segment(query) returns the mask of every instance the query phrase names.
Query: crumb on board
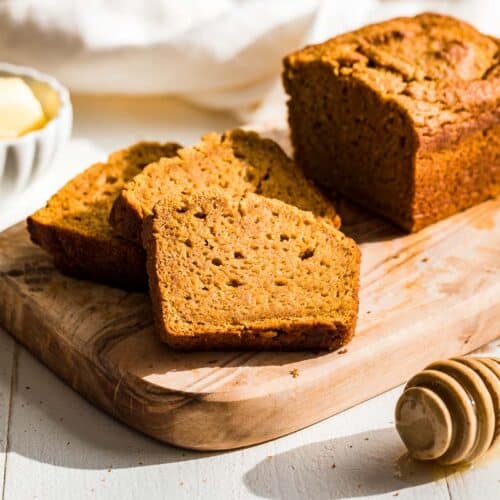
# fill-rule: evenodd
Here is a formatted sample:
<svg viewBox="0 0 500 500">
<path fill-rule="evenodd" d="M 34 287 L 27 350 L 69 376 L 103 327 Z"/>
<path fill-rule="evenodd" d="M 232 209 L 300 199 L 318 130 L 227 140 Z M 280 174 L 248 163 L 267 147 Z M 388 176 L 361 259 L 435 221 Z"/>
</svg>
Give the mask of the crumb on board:
<svg viewBox="0 0 500 500">
<path fill-rule="evenodd" d="M 426 263 L 424 262 L 428 262 L 429 258 L 427 257 L 425 257 L 421 259 L 421 262 Z"/>
<path fill-rule="evenodd" d="M 267 455 L 266 459 L 267 457 L 267 460 L 271 460 L 273 457 L 273 455 Z"/>
<path fill-rule="evenodd" d="M 339 354 L 339 355 L 347 353 L 349 351 L 345 348 L 342 349 L 341 348 L 338 352 L 337 350 L 337 354 Z"/>
<path fill-rule="evenodd" d="M 336 468 L 336 464 L 334 462 L 331 466 L 332 469 L 335 469 Z"/>
<path fill-rule="evenodd" d="M 292 375 L 293 378 L 297 378 L 299 375 L 299 370 L 296 368 L 293 369 L 288 372 Z"/>
</svg>

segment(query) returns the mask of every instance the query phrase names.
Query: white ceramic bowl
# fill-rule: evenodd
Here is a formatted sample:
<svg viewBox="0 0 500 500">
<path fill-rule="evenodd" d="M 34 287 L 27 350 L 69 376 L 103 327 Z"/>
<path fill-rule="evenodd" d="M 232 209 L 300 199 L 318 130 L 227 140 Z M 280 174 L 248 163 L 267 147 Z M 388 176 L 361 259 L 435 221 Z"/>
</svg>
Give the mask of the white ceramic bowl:
<svg viewBox="0 0 500 500">
<path fill-rule="evenodd" d="M 0 76 L 19 76 L 28 84 L 41 104 L 48 119 L 46 125 L 42 128 L 13 139 L 0 139 L 0 206 L 4 206 L 40 177 L 49 173 L 54 157 L 71 134 L 72 122 L 72 108 L 69 93 L 57 80 L 34 69 L 0 62 Z"/>
</svg>

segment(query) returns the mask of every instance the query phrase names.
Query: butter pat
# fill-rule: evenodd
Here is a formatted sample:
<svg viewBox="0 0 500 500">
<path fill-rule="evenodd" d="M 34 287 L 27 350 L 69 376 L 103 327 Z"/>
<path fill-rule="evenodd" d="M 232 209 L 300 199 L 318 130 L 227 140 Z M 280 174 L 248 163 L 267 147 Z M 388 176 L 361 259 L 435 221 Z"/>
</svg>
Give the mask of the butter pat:
<svg viewBox="0 0 500 500">
<path fill-rule="evenodd" d="M 33 93 L 31 89 L 21 78 L 15 77 L 0 77 L 0 139 L 9 139 L 18 137 L 31 131 L 43 127 L 47 121 L 41 105 Z"/>
</svg>

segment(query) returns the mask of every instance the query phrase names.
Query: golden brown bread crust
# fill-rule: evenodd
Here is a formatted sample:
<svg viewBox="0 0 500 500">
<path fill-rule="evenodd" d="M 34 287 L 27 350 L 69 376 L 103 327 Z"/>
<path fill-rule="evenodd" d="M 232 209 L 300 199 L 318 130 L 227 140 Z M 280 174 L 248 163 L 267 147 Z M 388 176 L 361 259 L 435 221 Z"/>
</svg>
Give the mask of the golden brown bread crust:
<svg viewBox="0 0 500 500">
<path fill-rule="evenodd" d="M 357 319 L 360 255 L 356 244 L 331 225 L 307 212 L 279 201 L 250 193 L 241 198 L 233 196 L 224 190 L 212 189 L 167 197 L 155 206 L 153 214 L 145 219 L 142 238 L 147 252 L 147 265 L 155 322 L 160 339 L 178 350 L 208 350 L 257 349 L 276 350 L 335 349 L 351 340 Z"/>
<path fill-rule="evenodd" d="M 340 220 L 333 206 L 325 197 L 310 181 L 306 180 L 300 170 L 274 141 L 262 138 L 254 132 L 239 130 L 231 130 L 221 136 L 217 134 L 207 134 L 198 145 L 178 151 L 178 158 L 164 159 L 145 168 L 143 172 L 126 185 L 114 204 L 110 218 L 110 222 L 119 236 L 134 241 L 139 241 L 143 219 L 151 214 L 155 204 L 164 197 L 178 191 L 195 187 L 218 186 L 230 190 L 237 196 L 247 192 L 253 192 L 294 204 L 300 208 L 313 211 L 317 215 L 329 220 L 335 227 L 339 227 Z"/>
<path fill-rule="evenodd" d="M 332 351 L 338 349 L 350 342 L 354 334 L 356 319 L 348 328 L 342 324 L 336 325 L 334 329 L 330 326 L 326 326 L 322 324 L 315 324 L 311 322 L 307 325 L 291 326 L 284 331 L 272 331 L 267 328 L 255 328 L 250 331 L 245 331 L 238 335 L 221 333 L 212 335 L 200 334 L 188 336 L 169 336 L 168 340 L 164 340 L 172 349 L 183 352 L 206 351 Z M 269 335 L 276 333 L 276 337 L 269 337 Z"/>
<path fill-rule="evenodd" d="M 147 276 L 145 266 L 145 254 L 142 247 L 127 241 L 122 241 L 117 238 L 98 238 L 67 228 L 61 228 L 56 224 L 44 223 L 33 216 L 28 219 L 28 228 L 32 241 L 40 246 L 53 256 L 55 266 L 64 274 L 81 279 L 93 281 L 132 290 L 144 290 L 147 286 Z"/>
<path fill-rule="evenodd" d="M 146 165 L 164 156 L 173 156 L 180 146 L 172 143 L 162 144 L 151 142 L 142 142 L 128 148 L 111 154 L 106 162 L 93 165 L 70 181 L 49 200 L 46 206 L 28 218 L 28 229 L 32 240 L 54 256 L 55 265 L 64 273 L 76 277 L 100 282 L 129 289 L 143 289 L 147 287 L 144 250 L 138 245 L 116 237 L 113 233 L 108 219 L 112 204 L 125 183 L 140 172 Z"/>
<path fill-rule="evenodd" d="M 423 14 L 412 18 L 398 18 L 336 37 L 321 44 L 307 47 L 287 57 L 284 62 L 283 80 L 288 95 L 289 120 L 296 158 L 309 176 L 324 186 L 336 189 L 344 195 L 390 219 L 408 231 L 414 231 L 500 193 L 500 42 L 496 39 L 483 35 L 467 24 L 447 16 Z"/>
</svg>

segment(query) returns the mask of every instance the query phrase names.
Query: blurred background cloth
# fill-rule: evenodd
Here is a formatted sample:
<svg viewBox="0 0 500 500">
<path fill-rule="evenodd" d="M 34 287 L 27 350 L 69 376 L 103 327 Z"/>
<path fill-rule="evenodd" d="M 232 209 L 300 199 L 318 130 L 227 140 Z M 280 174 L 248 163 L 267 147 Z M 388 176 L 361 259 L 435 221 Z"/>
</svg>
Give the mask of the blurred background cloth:
<svg viewBox="0 0 500 500">
<path fill-rule="evenodd" d="M 203 106 L 234 111 L 247 121 L 272 120 L 283 115 L 284 97 L 279 80 L 282 56 L 306 43 L 321 41 L 336 34 L 391 17 L 429 11 L 448 13 L 472 23 L 480 30 L 496 36 L 500 36 L 500 0 L 250 0 L 118 0 L 0 0 L 0 60 L 35 67 L 57 77 L 74 92 L 92 94 L 167 94 L 179 96 Z"/>
</svg>

